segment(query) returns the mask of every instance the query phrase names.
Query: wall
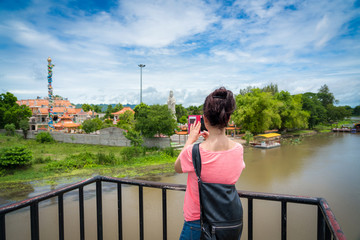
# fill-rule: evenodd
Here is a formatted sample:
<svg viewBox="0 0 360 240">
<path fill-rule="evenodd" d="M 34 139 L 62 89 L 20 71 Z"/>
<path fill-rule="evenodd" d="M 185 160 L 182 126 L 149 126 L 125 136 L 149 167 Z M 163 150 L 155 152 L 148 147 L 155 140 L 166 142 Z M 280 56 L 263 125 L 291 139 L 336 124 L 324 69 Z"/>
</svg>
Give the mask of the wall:
<svg viewBox="0 0 360 240">
<path fill-rule="evenodd" d="M 119 146 L 130 146 L 130 142 L 123 134 L 123 130 L 119 128 L 115 127 L 111 127 L 109 128 L 101 129 L 98 134 L 75 134 L 59 132 L 51 132 L 51 134 L 56 141 L 69 143 L 90 144 L 96 145 Z M 144 146 L 149 147 L 156 147 L 163 148 L 170 147 L 170 138 L 144 138 Z M 28 139 L 34 139 L 38 132 L 32 131 L 28 131 Z M 23 135 L 22 130 L 17 130 L 16 132 L 21 135 Z M 5 130 L 0 130 L 0 133 L 5 133 Z"/>
</svg>

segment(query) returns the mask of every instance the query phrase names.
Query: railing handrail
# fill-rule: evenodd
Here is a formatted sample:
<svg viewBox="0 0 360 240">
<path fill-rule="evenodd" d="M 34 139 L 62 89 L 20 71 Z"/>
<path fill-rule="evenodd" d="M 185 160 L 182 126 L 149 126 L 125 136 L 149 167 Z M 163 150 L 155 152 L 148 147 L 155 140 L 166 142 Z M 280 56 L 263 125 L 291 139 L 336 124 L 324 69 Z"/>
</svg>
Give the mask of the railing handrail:
<svg viewBox="0 0 360 240">
<path fill-rule="evenodd" d="M 243 191 L 238 191 L 239 197 L 248 199 L 251 213 L 248 217 L 249 222 L 252 221 L 252 199 L 264 200 L 277 201 L 282 203 L 282 213 L 283 217 L 282 222 L 282 230 L 285 231 L 285 238 L 286 240 L 286 204 L 289 202 L 294 203 L 316 205 L 318 206 L 318 214 L 322 214 L 325 218 L 318 219 L 318 224 L 324 224 L 325 222 L 329 229 L 335 239 L 346 239 L 346 238 L 339 225 L 334 215 L 325 199 L 321 198 L 302 196 L 279 194 L 273 194 L 257 192 Z M 120 178 L 101 176 L 96 176 L 91 178 L 56 189 L 25 200 L 10 204 L 0 207 L 0 217 L 8 213 L 40 202 L 54 197 L 62 195 L 73 190 L 82 188 L 87 185 L 97 182 L 109 182 L 121 184 L 135 185 L 141 187 L 149 187 L 163 189 L 163 191 L 168 190 L 186 191 L 186 185 L 180 184 L 174 184 L 150 181 Z M 327 236 L 326 232 L 320 234 L 321 235 Z M 252 225 L 251 227 L 251 236 L 252 234 Z M 319 228 L 317 233 L 319 234 Z M 284 235 L 283 231 L 282 236 Z"/>
</svg>

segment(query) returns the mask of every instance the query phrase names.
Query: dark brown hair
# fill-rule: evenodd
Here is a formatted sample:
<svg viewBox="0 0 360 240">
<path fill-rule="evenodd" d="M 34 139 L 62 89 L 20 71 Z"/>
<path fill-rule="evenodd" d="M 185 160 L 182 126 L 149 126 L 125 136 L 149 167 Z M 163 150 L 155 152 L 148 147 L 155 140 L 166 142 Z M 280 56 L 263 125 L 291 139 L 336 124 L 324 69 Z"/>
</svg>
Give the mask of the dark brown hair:
<svg viewBox="0 0 360 240">
<path fill-rule="evenodd" d="M 234 112 L 236 105 L 233 93 L 222 86 L 221 88 L 217 89 L 207 96 L 204 103 L 203 108 L 203 112 L 205 117 L 207 118 L 211 125 L 219 128 L 223 128 L 227 126 L 229 120 L 232 113 Z"/>
</svg>

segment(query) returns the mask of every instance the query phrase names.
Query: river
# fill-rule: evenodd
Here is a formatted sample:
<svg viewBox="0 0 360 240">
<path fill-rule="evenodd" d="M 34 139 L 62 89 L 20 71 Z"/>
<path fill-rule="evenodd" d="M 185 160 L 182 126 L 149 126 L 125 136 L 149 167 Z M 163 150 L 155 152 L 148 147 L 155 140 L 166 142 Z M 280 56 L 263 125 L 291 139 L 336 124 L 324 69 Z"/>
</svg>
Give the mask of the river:
<svg viewBox="0 0 360 240">
<path fill-rule="evenodd" d="M 245 148 L 244 156 L 246 167 L 236 185 L 239 190 L 308 196 L 322 197 L 327 200 L 341 227 L 348 239 L 360 239 L 360 229 L 357 222 L 360 217 L 360 209 L 357 205 L 360 201 L 360 134 L 340 133 L 330 133 L 305 137 L 297 144 L 286 143 L 279 148 L 265 150 L 250 148 Z M 254 200 L 254 239 L 280 239 L 280 204 L 275 202 L 258 201 Z M 316 207 L 305 205 L 288 204 L 288 239 L 316 239 Z M 161 190 L 144 188 L 145 225 L 145 239 L 162 239 Z M 138 239 L 138 191 L 136 187 L 127 186 L 123 188 L 124 226 L 124 239 Z M 117 224 L 115 184 L 105 183 L 103 197 L 104 239 L 117 239 Z M 182 209 L 184 193 L 180 192 L 168 191 L 168 239 L 178 239 L 183 222 Z M 40 219 L 41 239 L 58 239 L 57 228 L 57 211 L 56 198 L 40 204 Z M 6 216 L 7 223 L 6 227 L 7 239 L 30 239 L 29 210 L 25 209 Z M 79 229 L 77 192 L 75 191 L 64 195 L 65 207 L 65 239 L 79 239 Z M 96 220 L 94 190 L 94 186 L 89 186 L 85 189 L 85 219 L 86 239 L 96 239 Z M 173 174 L 173 175 L 154 177 L 148 180 L 182 184 L 186 184 L 186 174 Z M 26 195 L 29 197 L 51 189 L 49 186 L 45 187 L 33 186 L 34 192 Z M 242 200 L 245 211 L 244 221 L 247 217 L 246 213 L 247 203 L 246 198 Z M 247 231 L 245 226 L 242 239 L 247 239 Z"/>
</svg>

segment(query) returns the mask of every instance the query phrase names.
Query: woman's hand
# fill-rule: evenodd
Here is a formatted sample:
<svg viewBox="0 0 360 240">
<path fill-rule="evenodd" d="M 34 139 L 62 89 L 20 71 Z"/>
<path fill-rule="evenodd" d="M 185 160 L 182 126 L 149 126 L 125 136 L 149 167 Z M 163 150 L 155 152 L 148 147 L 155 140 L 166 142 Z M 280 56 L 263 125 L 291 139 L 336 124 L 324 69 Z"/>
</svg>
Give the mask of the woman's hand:
<svg viewBox="0 0 360 240">
<path fill-rule="evenodd" d="M 204 140 L 205 139 L 206 141 L 209 136 L 209 132 L 207 131 L 203 131 L 203 133 L 202 131 L 200 135 L 203 136 Z"/>
<path fill-rule="evenodd" d="M 190 126 L 190 132 L 188 136 L 188 141 L 187 139 L 186 145 L 190 145 L 197 141 L 200 135 L 201 135 L 200 132 L 201 123 L 200 122 L 196 122 L 198 123 L 192 124 Z"/>
</svg>

